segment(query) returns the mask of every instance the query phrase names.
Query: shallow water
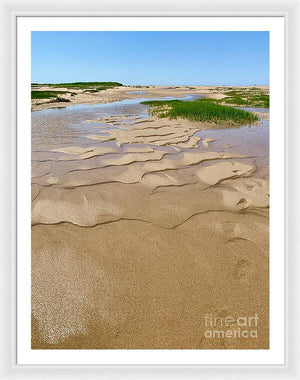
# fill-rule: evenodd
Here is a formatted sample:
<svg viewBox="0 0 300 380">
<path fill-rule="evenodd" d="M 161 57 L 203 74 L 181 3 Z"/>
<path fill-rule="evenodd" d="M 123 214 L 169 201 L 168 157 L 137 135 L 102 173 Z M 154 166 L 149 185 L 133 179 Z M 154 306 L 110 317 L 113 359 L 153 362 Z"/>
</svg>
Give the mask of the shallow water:
<svg viewBox="0 0 300 380">
<path fill-rule="evenodd" d="M 138 99 L 131 99 L 105 104 L 87 105 L 81 104 L 59 109 L 48 109 L 32 112 L 32 151 L 37 152 L 70 145 L 83 146 L 111 146 L 115 146 L 115 142 L 100 142 L 85 137 L 91 134 L 107 134 L 108 129 L 118 129 L 118 122 L 114 125 L 109 125 L 102 121 L 98 120 L 101 117 L 124 119 L 130 117 L 144 119 L 149 118 L 148 107 L 140 103 L 146 98 L 140 98 Z M 269 121 L 261 118 L 261 123 L 253 125 L 245 125 L 237 127 L 226 127 L 218 129 L 204 129 L 194 134 L 202 139 L 212 138 L 216 141 L 211 142 L 209 148 L 206 148 L 201 141 L 198 144 L 199 150 L 204 151 L 210 150 L 219 152 L 222 151 L 240 153 L 250 156 L 249 161 L 255 164 L 257 168 L 256 175 L 263 177 L 268 177 L 269 159 Z M 251 108 L 240 107 L 242 110 L 266 113 L 270 110 L 261 108 Z M 183 98 L 178 99 L 192 100 L 200 96 L 188 95 Z M 163 99 L 173 99 L 171 97 Z"/>
<path fill-rule="evenodd" d="M 250 125 L 245 125 L 238 127 L 233 127 L 220 129 L 202 130 L 195 134 L 203 139 L 212 138 L 216 140 L 210 143 L 210 150 L 217 151 L 217 152 L 222 151 L 244 154 L 249 156 L 249 162 L 252 162 L 258 168 L 255 174 L 262 178 L 267 178 L 269 174 L 269 120 L 260 119 L 262 121 L 258 124 Z M 263 113 L 267 113 L 268 109 L 258 109 Z M 245 108 L 248 112 L 253 109 Z M 199 144 L 201 147 L 201 140 Z M 200 149 L 205 149 L 204 147 Z"/>
<path fill-rule="evenodd" d="M 106 127 L 105 123 L 88 122 L 88 120 L 95 120 L 102 116 L 110 117 L 133 116 L 145 118 L 149 117 L 148 107 L 139 103 L 150 99 L 146 98 L 140 98 L 138 99 L 127 99 L 122 101 L 103 104 L 90 105 L 82 104 L 75 105 L 64 108 L 58 108 L 46 109 L 32 112 L 32 150 L 50 149 L 63 145 L 93 145 L 94 143 L 89 139 L 84 138 L 86 134 L 96 133 L 96 128 Z M 193 100 L 200 95 L 189 95 L 177 99 L 188 100 Z M 171 97 L 166 97 L 165 100 L 175 99 Z M 114 128 L 112 125 L 108 127 Z"/>
<path fill-rule="evenodd" d="M 147 94 L 147 92 L 145 91 L 129 91 L 125 93 L 128 94 L 138 94 L 136 95 L 143 94 Z"/>
</svg>

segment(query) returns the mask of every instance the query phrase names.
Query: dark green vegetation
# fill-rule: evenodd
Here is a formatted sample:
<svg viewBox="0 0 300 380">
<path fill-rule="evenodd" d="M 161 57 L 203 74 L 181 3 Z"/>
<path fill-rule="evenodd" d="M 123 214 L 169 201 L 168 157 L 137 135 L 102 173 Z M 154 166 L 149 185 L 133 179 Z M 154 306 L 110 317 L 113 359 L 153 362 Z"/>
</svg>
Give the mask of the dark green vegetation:
<svg viewBox="0 0 300 380">
<path fill-rule="evenodd" d="M 70 94 L 75 97 L 76 93 L 68 91 L 59 91 L 55 90 L 51 91 L 52 90 L 46 91 L 34 91 L 41 87 L 64 88 L 76 90 L 84 90 L 83 92 L 95 93 L 111 88 L 115 87 L 122 86 L 122 84 L 117 82 L 75 82 L 73 83 L 55 83 L 57 84 L 52 83 L 44 84 L 32 83 L 31 88 L 32 88 L 31 95 L 31 99 L 55 99 L 50 102 L 60 101 L 64 101 L 68 102 L 71 100 L 60 98 L 59 95 L 62 94 Z"/>
<path fill-rule="evenodd" d="M 54 98 L 58 98 L 59 95 L 70 93 L 71 92 L 61 91 L 36 91 L 32 90 L 31 93 L 31 99 L 45 99 Z M 70 94 L 73 95 L 73 93 Z"/>
<path fill-rule="evenodd" d="M 247 123 L 252 123 L 260 119 L 252 113 L 227 106 L 220 105 L 202 98 L 192 101 L 173 100 L 165 101 L 145 101 L 141 103 L 150 106 L 150 112 L 156 115 L 160 118 L 167 117 L 171 119 L 182 118 L 188 119 L 193 121 L 210 122 L 227 125 L 239 125 Z"/>
<path fill-rule="evenodd" d="M 80 90 L 93 90 L 93 92 L 97 91 L 101 91 L 110 88 L 122 86 L 122 84 L 118 82 L 75 82 L 73 83 L 53 83 L 41 84 L 33 83 L 32 85 L 36 87 L 37 86 L 43 86 L 59 88 L 77 89 Z"/>
<path fill-rule="evenodd" d="M 38 88 L 47 86 L 51 88 L 64 88 L 76 90 L 83 90 L 86 92 L 94 93 L 115 87 L 122 86 L 122 84 L 117 82 L 76 82 L 72 83 L 58 83 L 56 84 L 52 83 L 44 84 L 32 83 L 31 88 L 32 88 L 31 95 L 31 99 L 51 99 L 50 102 L 70 102 L 70 100 L 65 98 L 61 98 L 60 95 L 66 94 L 70 94 L 75 97 L 76 93 L 68 91 L 49 90 L 47 91 L 36 91 Z"/>
</svg>

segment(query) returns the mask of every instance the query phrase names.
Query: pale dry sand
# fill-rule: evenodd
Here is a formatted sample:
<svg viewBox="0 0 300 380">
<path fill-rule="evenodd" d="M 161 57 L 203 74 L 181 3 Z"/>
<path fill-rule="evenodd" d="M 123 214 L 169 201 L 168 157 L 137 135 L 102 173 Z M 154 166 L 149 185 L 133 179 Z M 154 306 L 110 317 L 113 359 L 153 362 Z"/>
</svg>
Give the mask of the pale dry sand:
<svg viewBox="0 0 300 380">
<path fill-rule="evenodd" d="M 214 151 L 211 137 L 202 140 L 205 147 L 199 148 L 202 138 L 194 134 L 215 126 L 178 120 L 156 119 L 130 115 L 110 116 L 99 114 L 98 118 L 87 120 L 90 124 L 105 123 L 102 127 L 95 126 L 95 133 L 84 136 L 92 143 L 84 146 L 66 144 L 34 153 L 32 157 L 32 348 L 111 348 L 192 349 L 269 348 L 268 320 L 269 250 L 268 232 L 269 180 L 255 176 L 256 167 L 244 153 Z M 258 337 L 254 339 L 236 338 L 206 339 L 204 319 L 207 312 L 221 318 L 259 315 Z M 160 94 L 168 90 L 160 89 Z"/>
</svg>

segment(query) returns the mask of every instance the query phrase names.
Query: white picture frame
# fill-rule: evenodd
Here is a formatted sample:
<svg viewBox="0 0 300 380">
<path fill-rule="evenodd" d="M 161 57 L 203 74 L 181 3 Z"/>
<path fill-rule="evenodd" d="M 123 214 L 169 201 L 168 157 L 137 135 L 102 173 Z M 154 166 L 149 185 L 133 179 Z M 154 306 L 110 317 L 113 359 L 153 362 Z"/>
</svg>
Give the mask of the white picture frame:
<svg viewBox="0 0 300 380">
<path fill-rule="evenodd" d="M 212 4 L 207 1 L 200 4 L 192 1 L 176 6 L 168 1 L 158 4 L 158 2 L 144 2 L 143 6 L 134 1 L 121 4 L 117 2 L 104 6 L 92 4 L 75 6 L 57 2 L 45 5 L 45 9 L 31 1 L 23 5 L 13 1 L 6 3 L 1 1 L 1 26 L 5 37 L 1 49 L 3 56 L 1 61 L 2 81 L 6 89 L 1 96 L 1 104 L 5 118 L 1 130 L 1 152 L 6 159 L 0 161 L 4 179 L 1 187 L 3 204 L 1 208 L 3 211 L 2 234 L 4 259 L 1 269 L 1 280 L 3 284 L 1 298 L 3 313 L 1 317 L 1 369 L 4 378 L 12 377 L 17 378 L 66 378 L 66 368 L 70 377 L 91 378 L 100 376 L 114 378 L 139 378 L 144 377 L 169 378 L 194 378 L 201 376 L 208 378 L 232 378 L 236 376 L 240 378 L 278 378 L 295 379 L 299 377 L 297 365 L 297 318 L 299 311 L 299 301 L 297 304 L 297 262 L 295 257 L 297 244 L 297 222 L 296 215 L 298 203 L 297 198 L 297 191 L 299 184 L 296 176 L 289 173 L 296 173 L 297 151 L 297 132 L 294 127 L 299 119 L 296 104 L 296 92 L 299 85 L 299 73 L 297 69 L 299 62 L 299 53 L 296 48 L 300 38 L 296 31 L 299 22 L 299 7 L 295 1 L 268 1 L 245 3 L 245 9 L 238 12 L 234 11 L 242 6 L 235 1 L 226 1 L 227 12 L 223 9 L 225 2 L 217 1 Z M 286 26 L 286 133 L 286 187 L 288 191 L 286 201 L 286 220 L 287 224 L 285 249 L 287 269 L 286 283 L 289 289 L 287 301 L 286 318 L 291 335 L 287 335 L 287 359 L 285 365 L 232 366 L 228 367 L 224 364 L 217 366 L 133 366 L 100 367 L 94 368 L 90 366 L 55 366 L 39 368 L 16 365 L 15 345 L 16 331 L 15 327 L 16 317 L 15 307 L 16 275 L 16 216 L 15 192 L 16 182 L 15 172 L 16 158 L 16 136 L 15 131 L 16 113 L 15 90 L 16 86 L 15 55 L 15 26 L 17 17 L 25 15 L 30 16 L 88 15 L 99 16 L 237 16 L 279 16 L 285 18 Z"/>
</svg>

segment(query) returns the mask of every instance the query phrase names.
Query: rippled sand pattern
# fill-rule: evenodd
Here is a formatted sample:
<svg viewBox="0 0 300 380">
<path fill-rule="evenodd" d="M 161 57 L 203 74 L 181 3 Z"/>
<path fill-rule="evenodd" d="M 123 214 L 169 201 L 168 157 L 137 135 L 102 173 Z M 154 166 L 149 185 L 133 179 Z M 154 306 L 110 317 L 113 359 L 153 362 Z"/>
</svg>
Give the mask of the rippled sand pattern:
<svg viewBox="0 0 300 380">
<path fill-rule="evenodd" d="M 182 120 L 156 119 L 148 116 L 144 107 L 138 106 L 103 111 L 81 116 L 64 111 L 33 115 L 32 159 L 32 348 L 101 348 L 203 349 L 268 348 L 268 213 L 269 201 L 267 145 L 262 143 L 264 154 L 256 152 L 257 144 L 253 144 L 253 150 L 229 142 L 226 131 Z M 222 317 L 259 316 L 257 338 L 206 338 L 204 318 L 207 313 Z"/>
</svg>

